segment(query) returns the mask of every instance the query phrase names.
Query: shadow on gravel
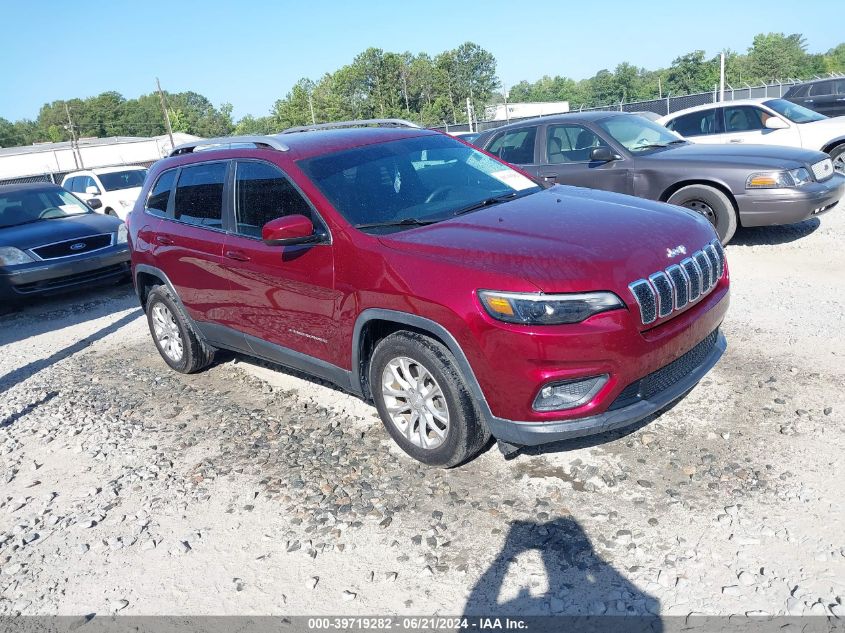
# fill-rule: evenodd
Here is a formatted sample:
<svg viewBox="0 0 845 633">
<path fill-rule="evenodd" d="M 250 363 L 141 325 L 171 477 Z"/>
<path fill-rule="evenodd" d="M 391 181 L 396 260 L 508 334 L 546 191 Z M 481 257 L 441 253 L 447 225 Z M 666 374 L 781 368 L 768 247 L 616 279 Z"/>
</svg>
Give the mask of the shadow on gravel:
<svg viewBox="0 0 845 633">
<path fill-rule="evenodd" d="M 592 622 L 596 630 L 615 629 L 613 616 L 627 616 L 619 619 L 620 631 L 662 631 L 659 600 L 636 587 L 596 553 L 591 542 L 577 521 L 567 516 L 543 523 L 519 520 L 512 522 L 503 547 L 491 565 L 480 577 L 471 591 L 464 609 L 465 616 L 558 616 L 547 622 L 549 631 L 584 630 L 583 624 Z M 516 562 L 519 555 L 533 550 L 540 555 L 545 573 L 545 582 L 539 582 L 538 574 L 525 574 L 525 566 Z M 532 623 L 530 630 L 544 630 L 542 621 Z M 511 598 L 498 602 L 503 586 Z M 574 619 L 570 623 L 561 622 L 559 616 Z M 506 586 L 509 571 L 514 582 Z M 533 580 L 535 592 L 528 590 Z M 590 616 L 602 616 L 594 620 Z"/>
<path fill-rule="evenodd" d="M 22 305 L 18 311 L 0 315 L 0 347 L 7 344 L 51 331 L 97 319 L 139 305 L 131 283 L 116 286 L 82 289 L 71 293 L 36 299 Z"/>
<path fill-rule="evenodd" d="M 817 230 L 821 223 L 820 218 L 811 218 L 802 222 L 790 225 L 744 228 L 739 228 L 731 241 L 729 245 L 747 246 L 774 245 L 789 243 L 808 236 Z"/>
<path fill-rule="evenodd" d="M 53 353 L 48 357 L 31 362 L 0 377 L 0 394 L 31 377 L 41 371 L 81 351 L 95 342 L 115 332 L 124 326 L 138 318 L 142 313 L 141 309 L 137 308 L 116 321 L 81 340 Z"/>
</svg>

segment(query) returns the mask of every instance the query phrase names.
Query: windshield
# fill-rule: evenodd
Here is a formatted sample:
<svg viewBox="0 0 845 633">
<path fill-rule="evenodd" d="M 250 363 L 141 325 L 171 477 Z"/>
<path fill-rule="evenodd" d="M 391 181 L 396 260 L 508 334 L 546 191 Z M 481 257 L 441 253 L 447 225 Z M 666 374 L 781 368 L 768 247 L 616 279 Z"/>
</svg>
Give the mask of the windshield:
<svg viewBox="0 0 845 633">
<path fill-rule="evenodd" d="M 534 181 L 500 162 L 445 135 L 427 135 L 419 137 L 369 145 L 300 161 L 299 165 L 347 221 L 360 228 L 382 232 L 407 229 L 417 225 L 441 221 L 462 213 L 517 197 L 537 192 L 541 189 Z"/>
<path fill-rule="evenodd" d="M 103 173 L 97 175 L 103 186 L 106 191 L 113 191 L 137 187 L 141 187 L 147 174 L 147 169 L 136 169 L 117 172 Z"/>
<path fill-rule="evenodd" d="M 602 128 L 615 140 L 626 148 L 629 152 L 637 154 L 665 147 L 673 143 L 678 144 L 686 142 L 675 134 L 664 127 L 640 116 L 626 115 L 620 115 L 598 121 L 598 125 Z"/>
<path fill-rule="evenodd" d="M 804 123 L 823 120 L 829 118 L 805 107 L 783 99 L 773 99 L 763 103 L 779 114 L 793 122 L 798 123 Z"/>
<path fill-rule="evenodd" d="M 78 199 L 70 193 L 59 189 L 43 189 L 41 190 L 21 190 L 0 194 L 0 228 L 5 228 L 45 220 L 60 218 L 93 212 Z"/>
</svg>

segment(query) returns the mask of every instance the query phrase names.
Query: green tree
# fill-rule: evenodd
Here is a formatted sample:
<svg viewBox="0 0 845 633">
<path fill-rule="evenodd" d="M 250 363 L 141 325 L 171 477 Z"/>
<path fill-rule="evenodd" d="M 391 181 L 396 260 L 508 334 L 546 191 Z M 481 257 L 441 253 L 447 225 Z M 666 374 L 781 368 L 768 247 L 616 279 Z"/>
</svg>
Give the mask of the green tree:
<svg viewBox="0 0 845 633">
<path fill-rule="evenodd" d="M 785 35 L 781 33 L 769 33 L 756 35 L 748 52 L 750 71 L 753 77 L 760 81 L 768 81 L 776 79 L 801 76 L 806 59 L 806 41 L 800 34 Z"/>
</svg>

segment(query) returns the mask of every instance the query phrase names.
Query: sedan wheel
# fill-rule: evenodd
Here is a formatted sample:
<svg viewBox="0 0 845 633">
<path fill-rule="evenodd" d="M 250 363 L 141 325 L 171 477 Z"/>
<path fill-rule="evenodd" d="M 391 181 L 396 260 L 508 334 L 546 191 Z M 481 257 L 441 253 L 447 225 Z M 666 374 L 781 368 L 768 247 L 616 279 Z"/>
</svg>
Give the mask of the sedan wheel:
<svg viewBox="0 0 845 633">
<path fill-rule="evenodd" d="M 833 164 L 834 170 L 839 173 L 845 175 L 845 144 L 841 144 L 831 150 L 830 154 Z"/>
</svg>

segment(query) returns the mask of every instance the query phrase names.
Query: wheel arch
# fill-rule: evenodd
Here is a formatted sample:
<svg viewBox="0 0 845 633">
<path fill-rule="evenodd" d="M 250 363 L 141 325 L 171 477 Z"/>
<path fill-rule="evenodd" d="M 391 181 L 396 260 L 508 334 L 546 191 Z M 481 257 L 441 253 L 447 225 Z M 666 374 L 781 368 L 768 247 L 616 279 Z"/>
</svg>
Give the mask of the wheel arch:
<svg viewBox="0 0 845 633">
<path fill-rule="evenodd" d="M 841 145 L 845 144 L 845 136 L 841 136 L 827 142 L 820 150 L 829 154 L 833 149 Z"/>
<path fill-rule="evenodd" d="M 397 331 L 412 331 L 428 336 L 445 346 L 453 355 L 469 388 L 486 417 L 492 414 L 469 362 L 461 346 L 450 332 L 437 322 L 417 315 L 386 309 L 370 308 L 362 312 L 357 318 L 353 332 L 352 351 L 352 386 L 368 400 L 372 397 L 368 380 L 369 362 L 376 345 L 384 338 Z"/>
</svg>

